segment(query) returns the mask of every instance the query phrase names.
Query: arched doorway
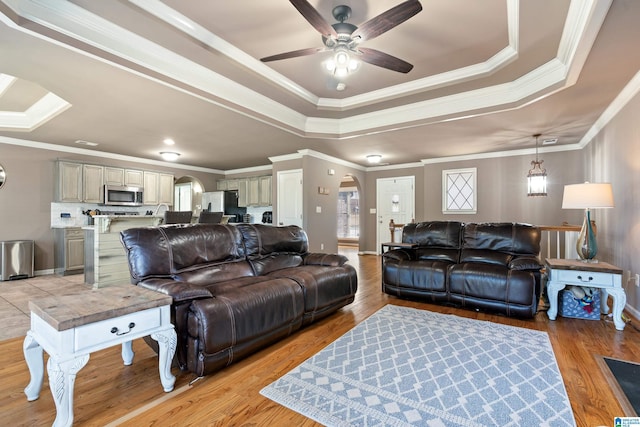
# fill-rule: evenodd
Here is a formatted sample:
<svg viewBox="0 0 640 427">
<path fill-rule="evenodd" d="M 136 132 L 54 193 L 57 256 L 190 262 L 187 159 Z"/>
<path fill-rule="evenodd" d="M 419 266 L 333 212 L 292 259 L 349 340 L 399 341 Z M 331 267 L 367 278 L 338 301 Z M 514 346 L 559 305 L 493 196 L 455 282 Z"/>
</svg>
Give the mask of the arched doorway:
<svg viewBox="0 0 640 427">
<path fill-rule="evenodd" d="M 347 175 L 342 178 L 338 194 L 337 223 L 337 230 L 338 246 L 359 248 L 360 226 L 360 197 L 359 184 L 355 178 L 351 175 Z"/>
<path fill-rule="evenodd" d="M 202 198 L 203 186 L 200 180 L 192 176 L 186 175 L 176 180 L 174 187 L 174 201 L 173 210 L 180 210 L 184 211 L 189 210 L 193 211 L 194 215 L 198 215 L 202 209 Z"/>
</svg>

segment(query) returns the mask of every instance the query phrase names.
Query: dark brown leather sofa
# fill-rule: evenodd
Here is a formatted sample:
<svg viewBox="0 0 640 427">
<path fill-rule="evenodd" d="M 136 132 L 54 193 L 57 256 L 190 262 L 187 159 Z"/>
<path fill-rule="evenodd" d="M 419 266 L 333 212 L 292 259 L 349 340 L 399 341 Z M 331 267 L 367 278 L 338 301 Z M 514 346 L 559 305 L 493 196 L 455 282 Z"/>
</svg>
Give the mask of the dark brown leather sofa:
<svg viewBox="0 0 640 427">
<path fill-rule="evenodd" d="M 540 249 L 540 230 L 533 225 L 517 223 L 503 223 L 465 224 L 453 221 L 435 221 L 408 224 L 403 228 L 402 243 L 414 244 L 412 248 L 391 250 L 383 254 L 382 285 L 384 292 L 397 297 L 419 299 L 426 301 L 487 310 L 517 317 L 532 317 L 536 314 L 541 290 L 541 266 L 538 256 Z"/>
<path fill-rule="evenodd" d="M 130 229 L 121 232 L 121 239 L 126 251 L 133 284 L 173 296 L 172 319 L 178 338 L 176 355 L 180 368 L 202 376 L 218 370 L 274 342 L 352 302 L 357 289 L 357 276 L 355 270 L 343 255 L 309 253 L 306 233 L 297 226 L 275 227 L 259 224 L 226 225 L 212 224 L 190 224 Z"/>
</svg>

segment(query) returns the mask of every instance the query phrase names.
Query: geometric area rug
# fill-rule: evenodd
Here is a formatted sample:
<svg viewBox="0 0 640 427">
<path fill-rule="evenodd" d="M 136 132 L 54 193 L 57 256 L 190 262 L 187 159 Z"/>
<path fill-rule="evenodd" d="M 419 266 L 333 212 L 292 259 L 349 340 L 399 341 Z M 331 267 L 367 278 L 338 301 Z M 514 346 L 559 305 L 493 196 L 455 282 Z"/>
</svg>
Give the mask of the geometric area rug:
<svg viewBox="0 0 640 427">
<path fill-rule="evenodd" d="M 262 395 L 321 424 L 329 426 L 519 426 L 575 426 L 575 420 L 547 333 L 540 331 L 398 306 L 387 305 L 294 369 L 260 391 Z"/>
</svg>

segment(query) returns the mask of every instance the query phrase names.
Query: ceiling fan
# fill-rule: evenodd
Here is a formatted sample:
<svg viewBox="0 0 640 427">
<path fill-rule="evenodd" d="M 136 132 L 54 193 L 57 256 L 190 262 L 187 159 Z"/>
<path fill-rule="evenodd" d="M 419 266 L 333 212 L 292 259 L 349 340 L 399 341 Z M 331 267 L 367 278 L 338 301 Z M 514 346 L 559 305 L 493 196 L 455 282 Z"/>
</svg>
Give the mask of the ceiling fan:
<svg viewBox="0 0 640 427">
<path fill-rule="evenodd" d="M 412 17 L 422 10 L 422 6 L 418 0 L 408 0 L 388 10 L 359 26 L 346 22 L 351 17 L 351 7 L 344 5 L 340 5 L 333 8 L 332 13 L 337 23 L 329 25 L 316 9 L 306 0 L 289 0 L 309 23 L 321 34 L 324 47 L 302 49 L 261 58 L 261 62 L 267 62 L 315 54 L 320 52 L 333 51 L 335 64 L 354 67 L 350 54 L 354 54 L 361 60 L 367 63 L 401 73 L 407 73 L 413 68 L 412 64 L 388 54 L 371 48 L 360 47 L 361 43 L 374 38 L 386 32 Z"/>
</svg>

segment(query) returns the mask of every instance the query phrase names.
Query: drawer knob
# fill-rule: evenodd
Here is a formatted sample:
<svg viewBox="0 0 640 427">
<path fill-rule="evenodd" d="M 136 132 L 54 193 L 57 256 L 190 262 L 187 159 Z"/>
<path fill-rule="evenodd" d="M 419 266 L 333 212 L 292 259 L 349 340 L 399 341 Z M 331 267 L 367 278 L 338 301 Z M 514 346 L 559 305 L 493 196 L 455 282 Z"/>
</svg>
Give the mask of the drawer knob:
<svg viewBox="0 0 640 427">
<path fill-rule="evenodd" d="M 585 282 L 589 282 L 593 280 L 593 277 L 589 276 L 587 280 L 584 280 L 582 276 L 580 275 L 577 276 L 577 277 L 580 281 Z"/>
<path fill-rule="evenodd" d="M 130 322 L 128 326 L 129 329 L 126 331 L 122 332 L 121 333 L 117 327 L 113 327 L 110 332 L 119 336 L 124 335 L 130 332 L 135 327 L 135 323 L 134 322 Z"/>
</svg>

